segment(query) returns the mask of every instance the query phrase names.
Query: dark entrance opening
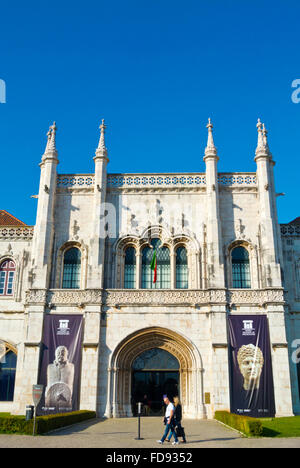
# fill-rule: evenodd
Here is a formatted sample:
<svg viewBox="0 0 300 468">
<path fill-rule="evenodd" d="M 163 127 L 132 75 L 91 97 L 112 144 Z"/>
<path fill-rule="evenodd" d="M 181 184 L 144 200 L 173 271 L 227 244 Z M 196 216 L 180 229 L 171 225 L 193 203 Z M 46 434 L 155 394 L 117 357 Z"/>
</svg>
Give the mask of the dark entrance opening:
<svg viewBox="0 0 300 468">
<path fill-rule="evenodd" d="M 180 391 L 179 372 L 179 362 L 171 353 L 159 348 L 155 348 L 146 351 L 136 358 L 132 366 L 132 411 L 135 416 L 137 413 L 137 402 L 143 402 L 143 414 L 146 416 L 162 416 L 164 411 L 163 395 L 167 394 L 171 401 L 174 396 L 179 396 Z"/>
</svg>

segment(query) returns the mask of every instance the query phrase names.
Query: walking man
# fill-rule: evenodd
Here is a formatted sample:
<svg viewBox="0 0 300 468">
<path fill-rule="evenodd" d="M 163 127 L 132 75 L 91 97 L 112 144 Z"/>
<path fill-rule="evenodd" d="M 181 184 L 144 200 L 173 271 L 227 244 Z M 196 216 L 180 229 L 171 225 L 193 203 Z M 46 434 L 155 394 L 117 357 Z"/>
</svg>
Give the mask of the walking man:
<svg viewBox="0 0 300 468">
<path fill-rule="evenodd" d="M 170 431 L 171 431 L 171 435 L 175 436 L 174 437 L 174 441 L 171 445 L 177 445 L 179 444 L 177 436 L 175 430 L 174 416 L 175 410 L 173 403 L 171 403 L 167 395 L 163 395 L 163 399 L 166 406 L 166 411 L 165 415 L 164 422 L 166 426 L 164 434 L 161 439 L 157 441 L 158 443 L 163 444 Z"/>
</svg>

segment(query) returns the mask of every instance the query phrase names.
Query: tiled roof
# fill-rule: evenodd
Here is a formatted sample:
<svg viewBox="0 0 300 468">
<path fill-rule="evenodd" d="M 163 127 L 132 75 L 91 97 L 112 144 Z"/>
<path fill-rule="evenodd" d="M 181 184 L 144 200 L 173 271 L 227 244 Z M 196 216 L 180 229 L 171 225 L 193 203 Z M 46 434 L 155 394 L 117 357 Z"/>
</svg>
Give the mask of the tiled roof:
<svg viewBox="0 0 300 468">
<path fill-rule="evenodd" d="M 287 224 L 292 225 L 300 225 L 300 217 L 298 217 L 289 223 Z"/>
<path fill-rule="evenodd" d="M 0 226 L 26 226 L 26 224 L 21 221 L 6 211 L 4 210 L 0 210 Z"/>
</svg>

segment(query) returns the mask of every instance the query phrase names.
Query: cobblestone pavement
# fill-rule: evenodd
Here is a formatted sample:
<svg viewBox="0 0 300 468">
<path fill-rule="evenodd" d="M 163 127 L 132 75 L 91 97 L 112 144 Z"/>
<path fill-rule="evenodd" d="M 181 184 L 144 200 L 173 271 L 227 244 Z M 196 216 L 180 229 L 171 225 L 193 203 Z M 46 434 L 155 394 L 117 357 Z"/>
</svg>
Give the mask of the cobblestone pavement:
<svg viewBox="0 0 300 468">
<path fill-rule="evenodd" d="M 121 419 L 93 420 L 74 425 L 64 429 L 58 430 L 47 435 L 34 437 L 26 436 L 0 435 L 0 448 L 149 448 L 162 450 L 167 449 L 177 450 L 181 448 L 277 448 L 300 447 L 300 438 L 276 439 L 267 438 L 249 439 L 217 422 L 210 420 L 187 420 L 183 422 L 186 432 L 188 443 L 174 447 L 165 441 L 164 445 L 158 445 L 157 440 L 161 438 L 164 428 L 161 418 L 148 417 L 142 419 L 141 428 L 141 436 L 145 440 L 134 440 L 137 435 L 137 418 Z"/>
</svg>

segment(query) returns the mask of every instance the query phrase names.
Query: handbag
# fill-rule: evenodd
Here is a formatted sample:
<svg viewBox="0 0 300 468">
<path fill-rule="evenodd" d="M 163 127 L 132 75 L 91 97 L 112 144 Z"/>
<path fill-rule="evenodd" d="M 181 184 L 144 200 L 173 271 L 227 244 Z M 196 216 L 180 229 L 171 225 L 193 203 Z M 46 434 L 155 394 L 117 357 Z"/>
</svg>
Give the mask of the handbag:
<svg viewBox="0 0 300 468">
<path fill-rule="evenodd" d="M 184 433 L 184 428 L 181 426 L 177 426 L 176 429 L 176 433 L 177 437 L 183 437 Z"/>
</svg>

